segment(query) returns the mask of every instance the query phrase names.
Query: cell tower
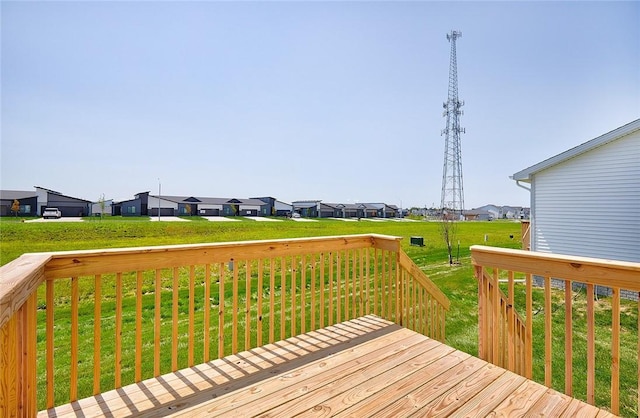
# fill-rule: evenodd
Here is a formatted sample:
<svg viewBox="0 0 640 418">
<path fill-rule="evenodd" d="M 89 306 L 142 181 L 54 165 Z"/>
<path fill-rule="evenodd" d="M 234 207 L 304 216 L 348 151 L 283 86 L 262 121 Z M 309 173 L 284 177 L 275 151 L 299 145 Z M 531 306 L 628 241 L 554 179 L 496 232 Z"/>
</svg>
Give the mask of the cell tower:
<svg viewBox="0 0 640 418">
<path fill-rule="evenodd" d="M 457 64 L 456 53 L 456 39 L 463 36 L 460 31 L 452 31 L 446 36 L 451 45 L 449 77 L 448 96 L 447 102 L 443 103 L 444 110 L 443 115 L 446 119 L 446 127 L 441 133 L 445 138 L 445 144 L 441 200 L 441 209 L 451 215 L 461 218 L 464 208 L 464 199 L 460 134 L 466 131 L 460 127 L 460 117 L 464 112 L 460 109 L 465 103 L 458 98 Z"/>
</svg>

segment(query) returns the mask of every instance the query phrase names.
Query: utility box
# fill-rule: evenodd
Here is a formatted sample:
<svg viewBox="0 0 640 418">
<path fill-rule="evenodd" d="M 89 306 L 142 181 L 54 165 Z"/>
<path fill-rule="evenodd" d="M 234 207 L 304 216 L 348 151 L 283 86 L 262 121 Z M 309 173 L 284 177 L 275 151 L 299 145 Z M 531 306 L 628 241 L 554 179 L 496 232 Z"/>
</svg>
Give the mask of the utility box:
<svg viewBox="0 0 640 418">
<path fill-rule="evenodd" d="M 420 236 L 413 236 L 411 237 L 410 238 L 410 245 L 413 246 L 418 246 L 423 247 L 424 245 L 424 238 Z"/>
</svg>

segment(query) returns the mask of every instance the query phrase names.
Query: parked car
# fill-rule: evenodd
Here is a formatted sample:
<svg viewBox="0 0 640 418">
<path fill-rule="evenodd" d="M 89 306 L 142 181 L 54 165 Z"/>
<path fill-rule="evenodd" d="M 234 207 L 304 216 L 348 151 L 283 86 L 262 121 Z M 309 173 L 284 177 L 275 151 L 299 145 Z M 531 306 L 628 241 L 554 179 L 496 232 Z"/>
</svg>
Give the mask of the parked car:
<svg viewBox="0 0 640 418">
<path fill-rule="evenodd" d="M 57 208 L 45 208 L 45 209 L 42 216 L 46 219 L 52 218 L 56 219 L 61 218 L 62 215 L 60 210 Z"/>
</svg>

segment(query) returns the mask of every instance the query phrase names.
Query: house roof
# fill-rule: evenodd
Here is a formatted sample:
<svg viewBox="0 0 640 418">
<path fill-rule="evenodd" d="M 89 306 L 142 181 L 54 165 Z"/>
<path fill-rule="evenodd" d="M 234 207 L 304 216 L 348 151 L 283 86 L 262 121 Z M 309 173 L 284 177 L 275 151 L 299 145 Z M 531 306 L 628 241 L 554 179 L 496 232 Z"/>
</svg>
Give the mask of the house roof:
<svg viewBox="0 0 640 418">
<path fill-rule="evenodd" d="M 88 203 L 93 203 L 90 201 L 85 199 L 74 197 L 67 195 L 65 195 L 60 192 L 38 186 L 33 186 L 37 189 L 43 190 L 50 194 L 51 194 L 63 197 L 80 201 Z"/>
<path fill-rule="evenodd" d="M 159 199 L 170 201 L 176 203 L 191 203 L 214 204 L 218 205 L 231 204 L 239 204 L 259 206 L 265 205 L 266 203 L 258 199 L 252 198 L 248 199 L 228 198 L 203 197 L 185 196 L 177 196 L 161 195 Z M 151 197 L 158 198 L 156 195 L 150 195 Z"/>
<path fill-rule="evenodd" d="M 307 208 L 316 207 L 317 205 L 320 201 L 294 201 L 296 202 L 292 202 L 292 206 L 298 208 Z"/>
<path fill-rule="evenodd" d="M 16 200 L 32 198 L 37 197 L 37 194 L 33 191 L 29 191 L 7 190 L 0 190 L 0 199 L 5 200 Z"/>
<path fill-rule="evenodd" d="M 517 181 L 522 181 L 529 182 L 532 175 L 536 173 L 566 161 L 577 156 L 619 139 L 640 129 L 640 119 L 638 119 L 611 131 L 559 154 L 514 174 L 510 178 Z"/>
</svg>

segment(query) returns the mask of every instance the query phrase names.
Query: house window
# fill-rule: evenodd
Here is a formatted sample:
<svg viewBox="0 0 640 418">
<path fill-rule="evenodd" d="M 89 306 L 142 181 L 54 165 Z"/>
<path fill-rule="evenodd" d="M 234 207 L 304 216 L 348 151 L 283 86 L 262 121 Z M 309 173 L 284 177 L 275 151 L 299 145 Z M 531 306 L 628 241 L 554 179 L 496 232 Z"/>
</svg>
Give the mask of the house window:
<svg viewBox="0 0 640 418">
<path fill-rule="evenodd" d="M 131 214 L 135 214 L 136 212 L 136 207 L 134 206 L 131 206 L 127 207 L 127 213 Z"/>
<path fill-rule="evenodd" d="M 31 206 L 29 205 L 20 205 L 19 210 L 20 213 L 31 213 Z"/>
</svg>

